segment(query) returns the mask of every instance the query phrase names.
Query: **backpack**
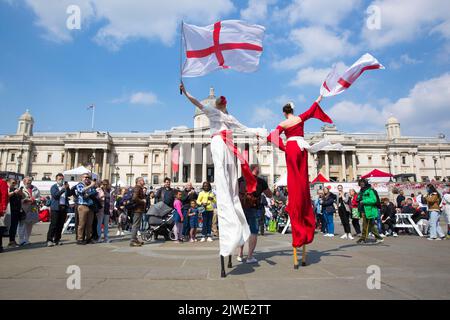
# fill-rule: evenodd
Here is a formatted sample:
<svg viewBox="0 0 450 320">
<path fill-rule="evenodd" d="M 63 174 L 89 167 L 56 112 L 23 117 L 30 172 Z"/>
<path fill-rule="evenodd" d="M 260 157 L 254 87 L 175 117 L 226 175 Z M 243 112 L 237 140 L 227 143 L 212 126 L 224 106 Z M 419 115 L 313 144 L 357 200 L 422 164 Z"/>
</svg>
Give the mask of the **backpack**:
<svg viewBox="0 0 450 320">
<path fill-rule="evenodd" d="M 239 198 L 243 209 L 247 209 L 257 207 L 259 206 L 261 201 L 259 197 L 255 197 L 253 193 L 248 193 L 246 190 L 246 184 L 244 179 L 239 179 Z"/>
<path fill-rule="evenodd" d="M 372 189 L 376 197 L 376 207 L 379 209 L 381 209 L 381 203 L 379 195 L 377 191 L 373 188 Z"/>
</svg>

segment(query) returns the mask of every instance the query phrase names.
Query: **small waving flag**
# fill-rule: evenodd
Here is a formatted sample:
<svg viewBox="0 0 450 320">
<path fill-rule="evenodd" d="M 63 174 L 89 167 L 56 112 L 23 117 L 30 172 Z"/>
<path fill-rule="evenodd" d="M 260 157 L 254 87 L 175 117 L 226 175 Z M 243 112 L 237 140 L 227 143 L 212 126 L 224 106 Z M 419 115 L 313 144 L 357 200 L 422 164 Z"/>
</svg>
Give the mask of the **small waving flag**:
<svg viewBox="0 0 450 320">
<path fill-rule="evenodd" d="M 349 68 L 342 74 L 339 74 L 337 70 L 335 65 L 324 81 L 320 90 L 320 94 L 325 97 L 337 95 L 341 93 L 350 87 L 359 77 L 364 71 L 368 70 L 381 69 L 385 69 L 384 66 L 379 63 L 378 60 L 368 53 L 366 53 L 359 59 Z"/>
</svg>

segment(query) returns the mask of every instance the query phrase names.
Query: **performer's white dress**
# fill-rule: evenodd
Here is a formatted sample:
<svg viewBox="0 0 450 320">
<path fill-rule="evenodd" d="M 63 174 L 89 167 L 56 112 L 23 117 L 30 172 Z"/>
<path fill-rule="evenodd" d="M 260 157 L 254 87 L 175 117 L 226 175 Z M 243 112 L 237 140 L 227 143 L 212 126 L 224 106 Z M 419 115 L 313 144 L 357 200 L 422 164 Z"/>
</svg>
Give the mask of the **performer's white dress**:
<svg viewBox="0 0 450 320">
<path fill-rule="evenodd" d="M 219 233 L 220 237 L 220 254 L 224 256 L 232 255 L 234 250 L 239 246 L 244 244 L 250 236 L 250 230 L 245 217 L 239 198 L 237 169 L 234 155 L 227 146 L 220 135 L 212 136 L 211 145 L 211 150 L 214 167 L 214 180 L 216 188 Z M 210 121 L 210 130 L 212 135 L 224 130 L 231 130 L 236 129 L 247 130 L 248 128 L 238 122 L 233 116 L 224 113 L 210 106 L 204 106 L 203 110 Z"/>
</svg>

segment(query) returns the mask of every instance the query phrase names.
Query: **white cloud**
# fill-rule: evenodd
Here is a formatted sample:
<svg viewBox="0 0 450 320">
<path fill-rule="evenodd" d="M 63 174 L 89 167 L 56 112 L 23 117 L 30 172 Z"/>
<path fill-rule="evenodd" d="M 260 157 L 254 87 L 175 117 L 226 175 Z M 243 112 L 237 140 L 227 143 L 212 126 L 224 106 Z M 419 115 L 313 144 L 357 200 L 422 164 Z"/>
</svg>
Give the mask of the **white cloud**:
<svg viewBox="0 0 450 320">
<path fill-rule="evenodd" d="M 361 0 L 296 0 L 284 8 L 275 12 L 274 15 L 277 20 L 287 20 L 291 25 L 301 21 L 308 22 L 315 25 L 338 26 L 341 21 L 346 18 L 347 15 L 354 10 L 359 7 Z"/>
<path fill-rule="evenodd" d="M 130 103 L 135 104 L 139 104 L 150 105 L 158 103 L 158 101 L 157 97 L 154 93 L 150 92 L 137 92 L 133 94 L 132 94 L 130 98 Z"/>
<path fill-rule="evenodd" d="M 116 104 L 128 103 L 132 104 L 151 105 L 160 103 L 160 102 L 157 97 L 157 95 L 152 92 L 136 92 L 129 95 L 124 95 L 120 98 L 116 98 L 110 101 L 111 103 Z"/>
<path fill-rule="evenodd" d="M 401 124 L 402 128 L 402 133 L 430 136 L 435 136 L 439 131 L 450 135 L 450 114 L 449 110 L 450 92 L 450 73 L 446 73 L 438 77 L 417 83 L 410 91 L 407 97 L 400 98 L 395 103 L 382 103 L 378 108 L 369 104 L 358 104 L 348 101 L 343 101 L 335 105 L 327 111 L 331 118 L 338 124 L 361 125 L 367 126 L 372 125 L 382 128 L 388 117 L 393 116 L 397 118 Z"/>
<path fill-rule="evenodd" d="M 275 120 L 276 123 L 278 117 L 277 116 L 273 110 L 267 107 L 256 107 L 253 112 L 253 116 L 251 120 L 251 123 L 255 125 L 265 125 L 271 127 L 271 126 Z"/>
<path fill-rule="evenodd" d="M 413 65 L 417 64 L 422 63 L 422 61 L 409 57 L 410 56 L 406 54 L 402 54 L 399 59 L 395 60 L 394 60 L 390 63 L 389 67 L 393 69 L 398 69 L 402 67 L 404 65 Z"/>
<path fill-rule="evenodd" d="M 59 42 L 66 42 L 72 40 L 73 33 L 65 27 L 68 16 L 65 9 L 72 4 L 80 6 L 82 21 L 82 31 L 88 27 L 87 22 L 103 23 L 103 27 L 99 29 L 95 36 L 96 42 L 111 49 L 117 49 L 128 41 L 135 39 L 160 40 L 166 45 L 171 45 L 176 37 L 180 21 L 185 19 L 193 23 L 199 23 L 203 24 L 210 23 L 233 11 L 234 7 L 231 0 L 209 0 L 206 6 L 204 1 L 175 0 L 155 1 L 127 0 L 57 0 L 25 0 L 28 6 L 33 10 L 37 17 L 36 24 L 45 29 L 45 38 Z"/>
<path fill-rule="evenodd" d="M 448 26 L 450 19 L 450 2 L 447 0 L 378 0 L 371 3 L 380 9 L 381 17 L 381 30 L 369 30 L 364 23 L 363 32 L 363 37 L 371 48 L 379 48 L 404 42 L 408 42 L 415 39 L 419 36 L 434 31 L 448 37 L 450 33 Z"/>
<path fill-rule="evenodd" d="M 295 79 L 290 82 L 290 85 L 294 86 L 311 85 L 320 87 L 328 74 L 331 70 L 331 68 L 322 68 L 324 69 L 318 68 L 308 67 L 299 70 L 296 75 Z M 338 70 L 344 70 L 348 67 L 342 62 L 338 62 L 337 65 Z"/>
<path fill-rule="evenodd" d="M 330 30 L 322 27 L 306 27 L 292 30 L 289 37 L 292 43 L 300 49 L 300 53 L 290 57 L 275 62 L 274 67 L 278 69 L 296 69 L 310 63 L 318 61 L 323 62 L 329 62 L 341 57 L 347 57 L 355 55 L 358 51 L 357 47 L 351 44 L 348 40 L 349 36 L 349 32 L 342 32 L 339 36 Z"/>
<path fill-rule="evenodd" d="M 275 4 L 277 0 L 249 0 L 248 2 L 248 6 L 247 8 L 240 11 L 241 19 L 248 21 L 253 22 L 263 21 L 267 19 L 268 15 L 268 6 L 271 5 Z"/>
</svg>

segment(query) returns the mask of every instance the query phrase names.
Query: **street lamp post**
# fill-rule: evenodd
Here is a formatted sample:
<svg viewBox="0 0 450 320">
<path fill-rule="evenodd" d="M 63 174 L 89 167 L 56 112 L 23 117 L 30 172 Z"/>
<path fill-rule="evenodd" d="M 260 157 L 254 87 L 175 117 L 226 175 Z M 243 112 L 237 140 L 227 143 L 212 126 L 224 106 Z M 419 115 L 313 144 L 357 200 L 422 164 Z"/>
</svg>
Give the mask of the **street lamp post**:
<svg viewBox="0 0 450 320">
<path fill-rule="evenodd" d="M 22 161 L 22 156 L 20 153 L 17 157 L 17 173 L 20 173 Z"/>
<path fill-rule="evenodd" d="M 392 182 L 392 179 L 391 166 L 392 159 L 388 156 L 387 157 L 388 166 L 390 177 L 390 182 Z"/>
</svg>

